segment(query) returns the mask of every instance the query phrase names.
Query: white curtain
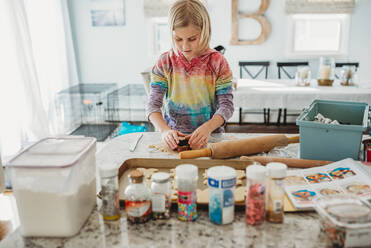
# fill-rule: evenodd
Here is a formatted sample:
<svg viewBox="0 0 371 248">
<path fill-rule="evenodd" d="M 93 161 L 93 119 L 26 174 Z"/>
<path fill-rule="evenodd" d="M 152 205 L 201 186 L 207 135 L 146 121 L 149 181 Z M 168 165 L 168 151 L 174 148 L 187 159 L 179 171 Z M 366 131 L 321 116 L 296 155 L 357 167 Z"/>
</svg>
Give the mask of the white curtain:
<svg viewBox="0 0 371 248">
<path fill-rule="evenodd" d="M 62 132 L 63 121 L 57 107 L 57 92 L 78 81 L 72 43 L 66 0 L 0 0 L 0 7 L 0 65 L 0 134 L 1 154 L 10 155 L 15 153 L 25 144 L 48 136 L 57 134 Z"/>
<path fill-rule="evenodd" d="M 286 0 L 286 14 L 304 14 L 308 13 L 309 14 L 331 14 L 352 13 L 355 6 L 355 0 Z"/>
</svg>

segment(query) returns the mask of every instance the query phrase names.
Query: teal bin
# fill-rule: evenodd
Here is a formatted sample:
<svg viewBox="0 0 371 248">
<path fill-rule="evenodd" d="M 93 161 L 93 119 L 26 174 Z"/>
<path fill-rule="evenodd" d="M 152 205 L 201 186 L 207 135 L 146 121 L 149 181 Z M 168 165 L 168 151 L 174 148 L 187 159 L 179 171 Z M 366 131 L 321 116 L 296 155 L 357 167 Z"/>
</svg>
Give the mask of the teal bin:
<svg viewBox="0 0 371 248">
<path fill-rule="evenodd" d="M 320 100 L 315 100 L 308 109 L 303 111 L 296 121 L 300 131 L 300 157 L 304 159 L 337 161 L 347 158 L 352 158 L 358 161 L 363 132 L 367 129 L 368 125 L 369 106 L 367 103 L 347 102 Z M 341 124 L 339 125 L 314 122 L 314 117 L 319 113 L 332 120 L 338 120 Z"/>
</svg>

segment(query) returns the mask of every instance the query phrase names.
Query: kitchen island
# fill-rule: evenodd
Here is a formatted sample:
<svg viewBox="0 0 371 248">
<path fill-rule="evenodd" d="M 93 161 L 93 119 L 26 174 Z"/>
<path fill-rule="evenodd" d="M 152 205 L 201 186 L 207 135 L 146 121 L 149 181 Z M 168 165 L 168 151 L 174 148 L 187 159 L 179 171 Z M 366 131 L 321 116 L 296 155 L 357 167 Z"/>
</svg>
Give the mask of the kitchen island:
<svg viewBox="0 0 371 248">
<path fill-rule="evenodd" d="M 159 247 L 289 247 L 325 247 L 329 245 L 327 237 L 320 229 L 318 215 L 314 212 L 286 213 L 284 224 L 273 224 L 266 222 L 261 226 L 256 227 L 245 225 L 245 215 L 243 209 L 236 210 L 234 223 L 226 225 L 217 225 L 210 222 L 207 209 L 198 209 L 199 218 L 194 222 L 186 223 L 177 220 L 175 211 L 173 211 L 170 220 L 162 220 L 150 221 L 144 224 L 131 225 L 127 222 L 124 210 L 122 210 L 122 216 L 119 221 L 111 222 L 104 221 L 98 210 L 100 203 L 98 199 L 98 206 L 92 212 L 90 216 L 78 234 L 69 238 L 24 238 L 21 234 L 19 228 L 7 236 L 0 244 L 0 248 L 33 247 L 57 248 L 78 247 Z M 162 152 L 149 148 L 148 145 L 159 143 L 161 139 L 159 133 L 150 133 L 144 133 L 134 152 L 129 152 L 129 147 L 139 134 L 129 134 L 118 137 L 108 142 L 97 154 L 97 166 L 105 166 L 114 164 L 119 166 L 126 160 L 132 158 L 176 158 L 176 155 Z M 227 133 L 214 136 L 210 140 L 211 142 L 252 137 L 261 134 L 239 134 Z M 285 151 L 291 156 L 297 156 L 298 144 L 293 144 Z"/>
</svg>

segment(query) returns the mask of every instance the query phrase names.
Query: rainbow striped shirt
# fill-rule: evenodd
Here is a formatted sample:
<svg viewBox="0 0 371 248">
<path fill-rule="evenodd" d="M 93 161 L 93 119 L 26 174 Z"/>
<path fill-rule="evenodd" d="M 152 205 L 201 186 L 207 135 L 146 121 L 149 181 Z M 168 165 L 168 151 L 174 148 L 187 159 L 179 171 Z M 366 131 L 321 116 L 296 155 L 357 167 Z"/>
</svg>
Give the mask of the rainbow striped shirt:
<svg viewBox="0 0 371 248">
<path fill-rule="evenodd" d="M 152 112 L 160 112 L 165 94 L 164 113 L 164 119 L 171 129 L 177 130 L 188 135 L 204 123 L 212 118 L 214 114 L 219 114 L 226 121 L 232 116 L 234 109 L 233 105 L 232 84 L 232 73 L 226 60 L 223 55 L 213 49 L 207 49 L 203 54 L 189 61 L 180 52 L 177 56 L 172 50 L 161 55 L 157 63 L 152 69 L 149 100 L 146 111 L 147 118 Z M 224 128 L 220 127 L 213 132 L 223 132 Z"/>
</svg>

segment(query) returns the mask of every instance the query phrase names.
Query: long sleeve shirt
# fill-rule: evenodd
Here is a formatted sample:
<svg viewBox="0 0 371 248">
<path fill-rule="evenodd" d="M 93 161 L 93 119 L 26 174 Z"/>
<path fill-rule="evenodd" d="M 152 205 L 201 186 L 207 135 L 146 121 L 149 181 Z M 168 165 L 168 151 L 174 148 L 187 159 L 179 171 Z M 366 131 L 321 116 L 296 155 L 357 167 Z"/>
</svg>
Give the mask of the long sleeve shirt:
<svg viewBox="0 0 371 248">
<path fill-rule="evenodd" d="M 226 60 L 223 55 L 213 49 L 208 49 L 199 56 L 189 61 L 180 53 L 177 55 L 172 50 L 161 55 L 157 63 L 152 69 L 149 100 L 146 111 L 147 119 L 152 112 L 162 112 L 161 109 L 164 99 L 164 119 L 170 128 L 186 134 L 190 134 L 197 128 L 209 120 L 216 114 L 221 116 L 226 122 L 232 115 L 234 110 L 233 104 L 232 85 L 232 73 Z M 216 129 L 214 132 L 224 132 L 223 126 Z"/>
</svg>

